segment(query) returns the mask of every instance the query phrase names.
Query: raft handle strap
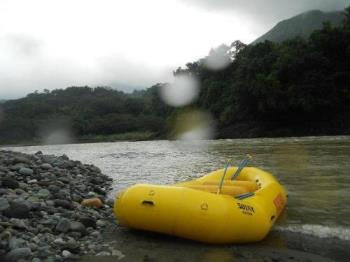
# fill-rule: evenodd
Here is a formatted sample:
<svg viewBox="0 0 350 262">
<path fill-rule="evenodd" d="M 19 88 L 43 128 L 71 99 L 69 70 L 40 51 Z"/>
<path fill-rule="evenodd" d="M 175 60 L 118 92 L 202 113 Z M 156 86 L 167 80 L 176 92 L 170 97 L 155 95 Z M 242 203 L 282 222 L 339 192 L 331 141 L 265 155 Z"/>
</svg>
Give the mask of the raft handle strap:
<svg viewBox="0 0 350 262">
<path fill-rule="evenodd" d="M 143 202 L 142 200 L 142 205 L 154 206 L 154 202 L 149 200 L 144 200 Z"/>
<path fill-rule="evenodd" d="M 256 194 L 254 192 L 250 192 L 248 193 L 242 194 L 235 197 L 235 199 L 242 200 L 253 196 Z"/>
</svg>

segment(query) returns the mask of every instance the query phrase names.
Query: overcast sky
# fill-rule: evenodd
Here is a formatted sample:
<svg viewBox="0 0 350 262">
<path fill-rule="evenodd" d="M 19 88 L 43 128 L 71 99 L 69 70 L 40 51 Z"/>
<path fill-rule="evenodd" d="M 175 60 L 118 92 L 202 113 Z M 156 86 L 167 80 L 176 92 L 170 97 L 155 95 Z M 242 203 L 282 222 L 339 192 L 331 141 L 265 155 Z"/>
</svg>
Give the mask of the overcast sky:
<svg viewBox="0 0 350 262">
<path fill-rule="evenodd" d="M 246 43 L 251 42 L 271 28 L 279 21 L 308 10 L 317 9 L 328 11 L 342 9 L 350 4 L 349 0 L 210 0 L 32 0 L 0 0 L 0 99 L 18 98 L 36 90 L 63 88 L 74 85 L 107 85 L 127 90 L 127 89 L 148 87 L 158 82 L 166 82 L 172 80 L 172 70 L 189 62 L 194 61 L 208 54 L 209 49 L 223 43 L 228 44 L 238 39 Z"/>
</svg>

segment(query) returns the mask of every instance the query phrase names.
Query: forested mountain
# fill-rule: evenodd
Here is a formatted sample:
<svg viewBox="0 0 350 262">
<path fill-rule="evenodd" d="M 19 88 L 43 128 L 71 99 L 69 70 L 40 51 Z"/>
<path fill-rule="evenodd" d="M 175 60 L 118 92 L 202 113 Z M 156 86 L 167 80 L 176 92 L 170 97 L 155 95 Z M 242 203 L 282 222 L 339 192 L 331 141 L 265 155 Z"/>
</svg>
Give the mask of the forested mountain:
<svg viewBox="0 0 350 262">
<path fill-rule="evenodd" d="M 185 68 L 178 68 L 173 74 L 178 75 L 185 74 L 198 79 L 201 87 L 198 100 L 186 108 L 172 108 L 164 104 L 159 97 L 159 88 L 164 84 L 158 84 L 146 90 L 128 94 L 108 88 L 72 87 L 63 90 L 45 91 L 41 93 L 32 93 L 21 99 L 8 101 L 0 105 L 0 143 L 40 142 L 52 130 L 63 127 L 69 129 L 78 140 L 92 141 L 97 136 L 105 136 L 102 140 L 114 140 L 108 136 L 135 132 L 148 134 L 137 138 L 144 139 L 166 137 L 169 121 L 182 112 L 193 108 L 210 112 L 217 121 L 217 137 L 222 138 L 245 137 L 262 137 L 316 135 L 333 135 L 350 134 L 350 7 L 344 13 L 345 20 L 337 28 L 326 22 L 322 29 L 314 31 L 307 40 L 298 36 L 279 43 L 267 41 L 253 45 L 245 45 L 237 40 L 229 47 L 221 46 L 218 50 L 228 56 L 226 61 L 232 61 L 226 68 L 213 70 L 209 69 L 206 62 L 208 57 L 187 64 Z M 211 55 L 218 51 L 212 49 Z"/>
<path fill-rule="evenodd" d="M 350 8 L 346 9 L 344 22 L 338 27 L 334 27 L 329 23 L 325 23 L 323 29 L 314 31 L 307 40 L 300 37 L 292 38 L 281 43 L 276 43 L 268 41 L 240 48 L 233 61 L 228 67 L 220 71 L 213 71 L 206 68 L 205 61 L 201 60 L 187 64 L 187 69 L 179 69 L 176 73 L 185 73 L 196 76 L 200 81 L 202 87 L 197 106 L 208 110 L 217 118 L 219 130 L 218 137 L 230 137 L 285 136 L 340 134 L 350 134 Z"/>
<path fill-rule="evenodd" d="M 280 22 L 264 35 L 255 40 L 252 44 L 255 44 L 266 41 L 266 40 L 274 42 L 282 42 L 288 39 L 293 38 L 299 36 L 306 39 L 310 36 L 313 31 L 318 30 L 322 28 L 324 22 L 330 22 L 334 26 L 339 26 L 344 18 L 343 13 L 341 12 L 324 12 L 317 10 L 312 10 L 314 11 L 309 11 L 285 20 Z"/>
</svg>

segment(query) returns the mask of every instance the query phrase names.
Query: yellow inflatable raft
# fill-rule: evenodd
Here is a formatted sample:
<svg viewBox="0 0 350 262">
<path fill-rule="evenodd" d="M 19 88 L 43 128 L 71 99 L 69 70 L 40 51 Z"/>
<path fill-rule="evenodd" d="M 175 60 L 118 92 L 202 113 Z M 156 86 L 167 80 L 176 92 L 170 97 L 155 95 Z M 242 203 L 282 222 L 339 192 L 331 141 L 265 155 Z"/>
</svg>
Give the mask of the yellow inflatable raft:
<svg viewBox="0 0 350 262">
<path fill-rule="evenodd" d="M 121 225 L 137 229 L 146 230 L 173 235 L 185 238 L 208 243 L 242 243 L 262 240 L 268 233 L 286 204 L 286 191 L 272 175 L 259 169 L 246 166 L 235 180 L 230 180 L 238 167 L 229 167 L 221 184 L 224 169 L 220 169 L 202 177 L 191 181 L 172 185 L 160 185 L 140 184 L 132 186 L 117 196 L 114 208 L 114 212 Z M 219 191 L 220 184 L 223 185 Z"/>
</svg>

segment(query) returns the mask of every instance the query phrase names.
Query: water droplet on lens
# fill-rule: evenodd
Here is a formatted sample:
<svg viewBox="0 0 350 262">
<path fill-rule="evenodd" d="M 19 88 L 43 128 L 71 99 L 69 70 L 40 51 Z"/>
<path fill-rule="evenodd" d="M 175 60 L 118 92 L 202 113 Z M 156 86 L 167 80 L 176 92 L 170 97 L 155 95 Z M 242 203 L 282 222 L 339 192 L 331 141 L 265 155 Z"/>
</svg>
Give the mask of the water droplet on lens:
<svg viewBox="0 0 350 262">
<path fill-rule="evenodd" d="M 199 85 L 197 80 L 193 77 L 186 75 L 180 75 L 175 77 L 173 84 L 164 85 L 160 90 L 160 94 L 163 101 L 167 104 L 176 107 L 184 106 L 189 104 L 194 101 L 197 97 L 199 92 Z"/>
</svg>

